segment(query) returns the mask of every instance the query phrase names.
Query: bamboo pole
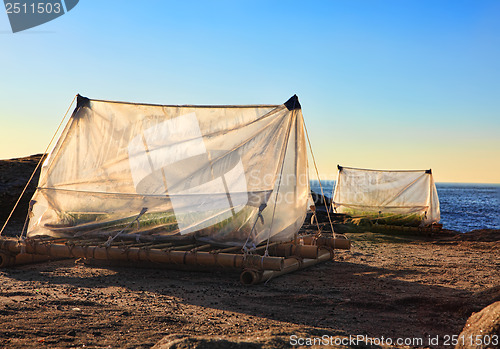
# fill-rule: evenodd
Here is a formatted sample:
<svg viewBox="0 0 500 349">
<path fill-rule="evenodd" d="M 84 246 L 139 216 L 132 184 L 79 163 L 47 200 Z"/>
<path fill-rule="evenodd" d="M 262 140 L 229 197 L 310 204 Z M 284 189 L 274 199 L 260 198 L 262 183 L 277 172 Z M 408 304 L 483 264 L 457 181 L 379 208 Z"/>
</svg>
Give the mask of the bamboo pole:
<svg viewBox="0 0 500 349">
<path fill-rule="evenodd" d="M 101 260 L 136 261 L 147 261 L 156 263 L 180 264 L 210 266 L 232 268 L 251 268 L 259 270 L 271 270 L 278 271 L 283 269 L 284 258 L 255 255 L 231 254 L 227 253 L 214 253 L 199 251 L 195 252 L 187 251 L 177 251 L 175 250 L 165 251 L 153 249 L 143 249 L 135 247 L 124 248 L 114 247 L 86 246 L 59 244 L 41 243 L 27 240 L 20 242 L 13 240 L 2 239 L 0 247 L 14 254 L 19 253 L 23 247 L 26 253 L 48 256 L 58 258 L 89 258 Z"/>
<path fill-rule="evenodd" d="M 277 256 L 284 257 L 297 256 L 303 258 L 309 258 L 314 259 L 318 257 L 318 246 L 314 245 L 306 245 L 294 244 L 291 243 L 287 244 L 281 244 L 273 246 L 269 248 L 269 253 Z"/>
<path fill-rule="evenodd" d="M 43 262 L 49 260 L 50 258 L 49 256 L 35 255 L 26 253 L 12 254 L 6 251 L 0 251 L 0 268 L 3 268 L 13 266 Z"/>
<path fill-rule="evenodd" d="M 285 260 L 283 269 L 279 271 L 266 270 L 260 271 L 253 269 L 245 269 L 240 275 L 240 281 L 244 284 L 248 285 L 252 284 L 256 284 L 267 281 L 272 278 L 293 272 L 297 270 L 303 269 L 316 264 L 330 260 L 333 258 L 333 251 L 329 250 L 330 249 L 321 248 L 318 253 L 318 257 L 314 259 L 305 259 L 301 260 L 293 258 L 289 258 Z"/>
<path fill-rule="evenodd" d="M 314 243 L 318 246 L 324 246 L 335 249 L 350 249 L 350 240 L 338 234 L 336 238 L 332 237 L 321 236 L 316 238 L 312 235 L 306 235 L 302 237 L 302 238 L 305 245 L 311 245 Z"/>
<path fill-rule="evenodd" d="M 209 249 L 213 246 L 209 244 L 204 244 L 206 245 L 200 245 L 192 249 L 191 252 L 196 252 L 206 250 L 211 250 Z"/>
<path fill-rule="evenodd" d="M 440 231 L 442 228 L 442 224 L 431 225 L 423 227 L 405 226 L 378 224 L 369 227 L 369 231 L 370 230 L 377 232 L 385 232 L 389 230 L 395 231 L 406 232 L 414 232 L 418 233 L 427 232 L 431 232 Z"/>
<path fill-rule="evenodd" d="M 213 249 L 212 253 L 225 253 L 241 251 L 242 247 L 240 246 L 233 246 L 235 247 L 230 247 L 222 249 L 214 250 Z"/>
<path fill-rule="evenodd" d="M 259 246 L 254 250 L 253 251 L 254 253 L 259 254 L 264 253 L 266 249 L 270 248 L 280 243 L 278 242 L 272 242 L 274 243 L 270 243 L 268 247 L 268 245 L 263 243 L 263 244 Z"/>
</svg>

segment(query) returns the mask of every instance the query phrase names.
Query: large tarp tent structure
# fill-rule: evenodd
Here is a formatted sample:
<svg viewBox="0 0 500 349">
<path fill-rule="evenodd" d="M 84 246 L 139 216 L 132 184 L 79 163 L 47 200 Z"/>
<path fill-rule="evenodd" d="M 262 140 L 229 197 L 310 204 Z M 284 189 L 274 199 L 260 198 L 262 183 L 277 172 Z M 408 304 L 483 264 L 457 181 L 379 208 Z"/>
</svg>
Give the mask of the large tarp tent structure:
<svg viewBox="0 0 500 349">
<path fill-rule="evenodd" d="M 426 226 L 440 221 L 440 212 L 439 201 L 431 170 L 400 171 L 362 169 L 339 166 L 338 176 L 333 196 L 333 208 L 336 212 L 348 214 L 353 217 L 375 221 L 379 223 L 399 225 Z"/>
<path fill-rule="evenodd" d="M 101 236 L 157 237 L 176 235 L 193 235 L 198 239 L 212 243 L 238 246 L 256 244 L 266 241 L 291 241 L 304 221 L 310 192 L 303 117 L 297 96 L 280 105 L 210 106 L 152 105 L 96 100 L 78 96 L 76 108 L 56 144 L 43 164 L 38 187 L 32 199 L 28 237 L 47 235 L 52 237 Z"/>
</svg>

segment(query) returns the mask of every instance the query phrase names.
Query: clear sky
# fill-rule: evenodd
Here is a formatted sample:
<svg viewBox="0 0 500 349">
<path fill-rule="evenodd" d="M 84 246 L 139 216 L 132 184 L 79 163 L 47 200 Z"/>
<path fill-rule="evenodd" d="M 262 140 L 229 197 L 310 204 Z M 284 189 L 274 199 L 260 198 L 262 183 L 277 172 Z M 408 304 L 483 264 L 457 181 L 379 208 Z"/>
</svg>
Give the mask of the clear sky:
<svg viewBox="0 0 500 349">
<path fill-rule="evenodd" d="M 353 167 L 388 169 L 433 169 L 436 181 L 500 183 L 500 1 L 421 0 L 265 1 L 165 1 L 81 0 L 75 8 L 60 18 L 24 32 L 12 34 L 5 11 L 0 11 L 0 159 L 18 157 L 43 152 L 75 93 L 91 98 L 165 104 L 279 104 L 298 94 L 322 178 L 335 178 L 337 164 Z"/>
</svg>

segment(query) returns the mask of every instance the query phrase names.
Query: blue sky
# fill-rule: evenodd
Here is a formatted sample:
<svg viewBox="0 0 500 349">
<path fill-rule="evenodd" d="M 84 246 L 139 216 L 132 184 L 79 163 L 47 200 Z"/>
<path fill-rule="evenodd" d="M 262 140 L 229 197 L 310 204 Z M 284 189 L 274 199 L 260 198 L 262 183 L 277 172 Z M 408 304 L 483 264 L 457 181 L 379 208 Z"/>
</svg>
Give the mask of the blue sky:
<svg viewBox="0 0 500 349">
<path fill-rule="evenodd" d="M 42 152 L 75 94 L 79 93 L 90 98 L 171 104 L 279 104 L 295 94 L 299 96 L 321 174 L 326 177 L 334 178 L 337 162 L 345 166 L 388 169 L 409 169 L 432 168 L 437 180 L 463 182 L 500 182 L 500 1 L 375 1 L 177 1 L 100 1 L 82 0 L 72 11 L 48 23 L 13 35 L 5 12 L 0 12 L 0 62 L 2 69 L 0 88 L 0 159 Z"/>
</svg>

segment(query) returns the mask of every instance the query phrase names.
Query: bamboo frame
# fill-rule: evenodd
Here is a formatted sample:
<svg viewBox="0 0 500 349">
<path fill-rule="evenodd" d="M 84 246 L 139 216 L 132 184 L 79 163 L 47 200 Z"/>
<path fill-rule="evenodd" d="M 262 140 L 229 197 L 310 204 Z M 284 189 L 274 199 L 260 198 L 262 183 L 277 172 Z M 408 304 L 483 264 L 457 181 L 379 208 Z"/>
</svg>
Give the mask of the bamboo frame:
<svg viewBox="0 0 500 349">
<path fill-rule="evenodd" d="M 35 237 L 20 241 L 16 239 L 0 237 L 0 268 L 9 266 L 46 261 L 50 259 L 81 258 L 91 261 L 111 262 L 130 266 L 148 265 L 153 266 L 197 270 L 236 269 L 243 270 L 239 278 L 243 284 L 254 284 L 322 262 L 333 259 L 333 248 L 350 248 L 350 242 L 345 238 L 324 236 L 304 235 L 294 241 L 286 243 L 272 243 L 267 250 L 269 255 L 265 254 L 266 245 L 257 247 L 252 254 L 242 252 L 241 247 L 215 248 L 208 244 L 185 239 L 162 239 L 158 241 L 139 242 L 130 240 L 116 241 L 107 247 L 105 240 L 93 238 L 89 239 L 67 238 Z"/>
<path fill-rule="evenodd" d="M 410 233 L 420 234 L 424 234 L 437 233 L 443 231 L 443 224 L 436 223 L 426 226 L 415 226 L 393 225 L 382 224 L 360 225 L 353 224 L 348 223 L 346 224 L 344 223 L 340 225 L 340 229 L 344 228 L 348 228 L 353 230 L 353 232 L 365 232 L 367 231 L 381 233 L 393 233 L 397 234 L 401 233 L 405 233 L 412 234 Z"/>
<path fill-rule="evenodd" d="M 214 253 L 199 251 L 198 252 L 169 250 L 145 249 L 137 247 L 132 247 L 122 248 L 114 246 L 109 247 L 91 246 L 83 246 L 57 243 L 53 244 L 28 241 L 24 243 L 13 240 L 4 240 L 1 245 L 1 248 L 14 254 L 20 253 L 23 246 L 27 254 L 50 256 L 57 258 L 88 258 L 100 260 L 135 261 L 144 261 L 156 263 L 179 264 L 222 267 L 233 268 L 253 268 L 275 270 L 281 270 L 283 267 L 283 257 L 268 257 L 257 255 L 250 255 L 222 253 Z"/>
<path fill-rule="evenodd" d="M 317 258 L 311 259 L 304 259 L 302 260 L 294 258 L 290 258 L 285 260 L 285 264 L 283 269 L 279 271 L 265 270 L 261 271 L 253 269 L 246 269 L 241 273 L 240 278 L 241 283 L 247 285 L 256 284 L 264 282 L 276 277 L 293 272 L 297 270 L 303 269 L 316 264 L 330 260 L 333 258 L 333 251 L 329 249 L 324 248 L 320 248 Z"/>
</svg>

